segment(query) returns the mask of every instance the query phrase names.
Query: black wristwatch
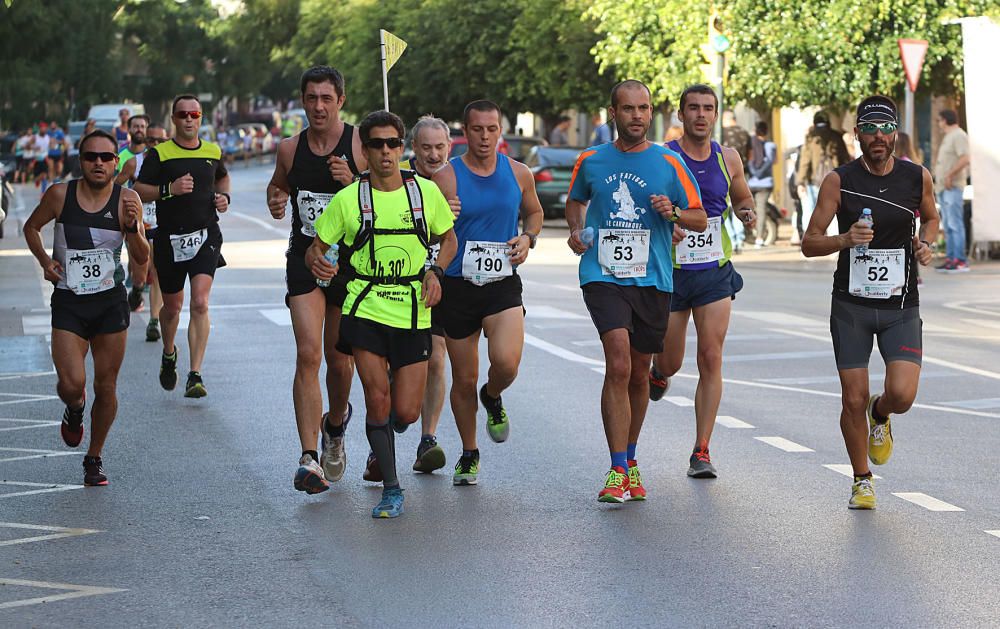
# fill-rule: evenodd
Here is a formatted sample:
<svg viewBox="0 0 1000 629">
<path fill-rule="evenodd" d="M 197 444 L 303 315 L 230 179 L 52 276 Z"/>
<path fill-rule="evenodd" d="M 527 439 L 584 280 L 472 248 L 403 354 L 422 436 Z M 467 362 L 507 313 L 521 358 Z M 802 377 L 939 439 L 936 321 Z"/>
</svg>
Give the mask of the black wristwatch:
<svg viewBox="0 0 1000 629">
<path fill-rule="evenodd" d="M 432 273 L 437 277 L 439 281 L 443 278 L 444 272 L 440 266 L 436 265 L 431 265 L 426 269 Z"/>
<path fill-rule="evenodd" d="M 159 194 L 161 200 L 169 198 L 171 195 L 170 190 L 170 186 L 171 182 L 160 185 L 159 190 Z"/>
<path fill-rule="evenodd" d="M 125 233 L 136 234 L 138 233 L 138 221 L 136 221 L 135 225 L 131 228 L 130 228 L 126 225 L 124 229 Z"/>
<path fill-rule="evenodd" d="M 675 223 L 679 221 L 681 209 L 677 206 L 675 204 L 672 208 L 670 218 L 669 216 L 668 220 Z"/>
<path fill-rule="evenodd" d="M 530 242 L 529 247 L 531 249 L 535 248 L 537 241 L 537 234 L 530 232 L 526 231 L 521 234 L 529 237 Z"/>
</svg>

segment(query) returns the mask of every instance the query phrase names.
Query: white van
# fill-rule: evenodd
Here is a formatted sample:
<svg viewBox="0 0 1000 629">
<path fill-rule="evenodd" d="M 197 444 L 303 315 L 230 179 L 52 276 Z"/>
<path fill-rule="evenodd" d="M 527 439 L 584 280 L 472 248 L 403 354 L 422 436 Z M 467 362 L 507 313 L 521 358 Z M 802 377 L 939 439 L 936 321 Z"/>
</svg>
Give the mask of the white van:
<svg viewBox="0 0 1000 629">
<path fill-rule="evenodd" d="M 110 103 L 108 104 L 101 104 L 92 106 L 88 111 L 87 118 L 95 120 L 99 128 L 107 129 L 118 124 L 119 120 L 118 112 L 122 109 L 128 109 L 131 117 L 133 115 L 145 114 L 145 110 L 143 104 L 139 103 Z"/>
</svg>

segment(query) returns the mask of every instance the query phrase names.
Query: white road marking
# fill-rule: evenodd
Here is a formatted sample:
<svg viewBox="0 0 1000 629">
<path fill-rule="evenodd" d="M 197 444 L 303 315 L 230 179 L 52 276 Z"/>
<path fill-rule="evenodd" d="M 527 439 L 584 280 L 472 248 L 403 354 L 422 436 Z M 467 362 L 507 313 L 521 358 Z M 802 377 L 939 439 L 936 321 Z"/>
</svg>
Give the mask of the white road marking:
<svg viewBox="0 0 1000 629">
<path fill-rule="evenodd" d="M 290 311 L 286 308 L 279 309 L 259 310 L 260 314 L 261 314 L 275 324 L 281 326 L 292 326 Z"/>
<path fill-rule="evenodd" d="M 5 528 L 30 530 L 33 531 L 45 531 L 50 533 L 48 534 L 22 538 L 18 538 L 10 540 L 0 541 L 0 547 L 5 546 L 58 539 L 68 537 L 98 533 L 103 531 L 80 528 L 73 528 L 4 522 L 0 522 L 0 527 Z"/>
<path fill-rule="evenodd" d="M 719 415 L 716 419 L 717 423 L 725 427 L 735 429 L 752 429 L 754 426 L 746 422 L 731 416 L 725 415 Z"/>
<path fill-rule="evenodd" d="M 84 485 L 75 485 L 53 484 L 1 480 L 0 480 L 0 486 L 12 486 L 35 487 L 41 489 L 36 489 L 4 494 L 0 494 L 0 499 L 22 496 L 56 492 L 78 489 L 84 488 Z"/>
<path fill-rule="evenodd" d="M 600 366 L 603 374 L 604 363 L 570 351 L 548 342 L 529 334 L 525 334 L 525 343 L 532 346 L 569 361 L 590 366 Z"/>
<path fill-rule="evenodd" d="M 773 436 L 775 437 L 755 437 L 755 439 L 787 452 L 814 452 L 814 450 L 781 437 Z"/>
<path fill-rule="evenodd" d="M 590 318 L 573 312 L 545 305 L 535 305 L 527 310 L 527 318 L 530 319 L 534 318 L 547 319 L 574 320 L 590 320 Z"/>
<path fill-rule="evenodd" d="M 812 376 L 780 378 L 766 378 L 759 380 L 763 382 L 776 384 L 795 385 L 822 384 L 839 384 L 840 380 L 839 376 L 835 375 L 827 375 L 825 376 Z M 938 378 L 951 378 L 960 377 L 960 374 L 950 373 L 942 371 L 922 371 L 920 376 L 921 380 L 929 378 L 933 379 Z M 883 382 L 885 377 L 884 373 L 869 372 L 869 380 L 872 382 Z"/>
<path fill-rule="evenodd" d="M 738 310 L 734 309 L 733 314 L 747 317 L 759 321 L 764 322 L 771 326 L 789 326 L 794 328 L 807 327 L 820 327 L 827 326 L 827 323 L 811 318 L 809 318 L 778 311 L 758 311 Z M 773 331 L 783 332 L 784 330 L 778 329 Z"/>
<path fill-rule="evenodd" d="M 724 363 L 734 363 L 764 361 L 791 360 L 795 359 L 825 357 L 830 356 L 830 351 L 797 351 L 795 352 L 755 353 L 751 354 L 739 354 L 735 355 L 726 353 L 723 358 Z M 686 362 L 696 362 L 697 356 L 688 356 Z"/>
<path fill-rule="evenodd" d="M 522 284 L 529 287 L 538 287 L 545 290 L 554 289 L 583 294 L 579 286 L 542 282 L 526 279 L 522 277 Z"/>
<path fill-rule="evenodd" d="M 992 319 L 964 318 L 961 320 L 974 328 L 979 328 L 986 327 L 996 329 L 1000 329 L 1000 320 Z"/>
<path fill-rule="evenodd" d="M 572 344 L 581 347 L 587 347 L 602 346 L 602 341 L 599 339 L 590 339 L 592 340 L 572 341 Z"/>
<path fill-rule="evenodd" d="M 1000 538 L 1000 530 L 986 530 L 985 533 L 992 535 L 996 537 Z"/>
<path fill-rule="evenodd" d="M 1000 398 L 986 398 L 984 399 L 964 400 L 948 402 L 943 402 L 943 404 L 950 406 L 956 406 L 971 409 L 993 409 L 1000 408 Z"/>
<path fill-rule="evenodd" d="M 5 585 L 23 587 L 31 587 L 61 590 L 70 590 L 65 593 L 48 596 L 4 602 L 0 604 L 0 609 L 5 609 L 53 602 L 89 596 L 108 594 L 128 591 L 124 589 L 88 586 L 69 584 L 16 579 L 0 578 L 0 585 Z"/>
<path fill-rule="evenodd" d="M 78 452 L 66 451 L 60 451 L 33 449 L 0 447 L 0 463 L 41 458 L 60 456 L 78 455 Z M 5 455 L 2 453 L 12 453 L 12 455 Z"/>
<path fill-rule="evenodd" d="M 0 393 L 0 396 L 7 396 L 20 397 L 21 399 L 8 400 L 0 401 L 0 406 L 6 405 L 53 400 L 59 397 L 55 395 L 42 395 L 13 393 Z"/>
<path fill-rule="evenodd" d="M 0 418 L 0 422 L 19 423 L 26 424 L 28 425 L 18 425 L 7 427 L 0 427 L 0 432 L 37 428 L 42 428 L 60 425 L 60 421 L 39 420 L 12 418 Z"/>
<path fill-rule="evenodd" d="M 688 398 L 681 396 L 664 396 L 662 399 L 675 405 L 681 407 L 694 407 L 694 401 Z"/>
<path fill-rule="evenodd" d="M 289 227 L 279 227 L 273 223 L 269 223 L 256 217 L 234 210 L 230 210 L 225 213 L 230 216 L 234 216 L 255 224 L 267 230 L 287 237 L 289 233 Z"/>
<path fill-rule="evenodd" d="M 55 370 L 49 370 L 51 371 L 37 372 L 6 373 L 0 374 L 0 381 L 32 377 L 55 375 Z"/>
<path fill-rule="evenodd" d="M 959 512 L 964 511 L 964 509 L 919 492 L 893 492 L 893 495 L 931 511 L 942 512 Z"/>
<path fill-rule="evenodd" d="M 1000 302 L 994 301 L 989 301 L 983 302 L 958 302 L 942 304 L 945 308 L 981 315 L 996 317 L 999 313 L 986 309 L 973 307 L 966 304 L 975 303 L 996 304 L 1000 304 Z"/>
<path fill-rule="evenodd" d="M 854 475 L 852 466 L 849 464 L 824 464 L 823 467 L 835 472 L 853 479 Z M 873 474 L 873 479 L 880 479 L 883 477 Z"/>
<path fill-rule="evenodd" d="M 43 335 L 51 333 L 51 315 L 22 315 L 22 326 L 24 335 Z"/>
</svg>

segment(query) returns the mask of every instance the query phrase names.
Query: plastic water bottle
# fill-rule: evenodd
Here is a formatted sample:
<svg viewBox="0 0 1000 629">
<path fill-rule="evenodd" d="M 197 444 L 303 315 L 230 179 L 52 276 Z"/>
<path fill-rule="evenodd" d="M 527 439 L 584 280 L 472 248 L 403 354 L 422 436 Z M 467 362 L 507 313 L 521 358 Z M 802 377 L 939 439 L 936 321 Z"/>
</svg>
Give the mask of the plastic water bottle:
<svg viewBox="0 0 1000 629">
<path fill-rule="evenodd" d="M 585 229 L 581 230 L 578 237 L 581 242 L 589 247 L 591 246 L 594 240 L 594 235 L 595 235 L 593 227 L 586 227 Z M 581 256 L 583 254 L 579 253 L 575 255 Z"/>
<path fill-rule="evenodd" d="M 337 265 L 339 254 L 339 246 L 335 244 L 330 247 L 324 255 L 324 258 L 332 265 Z M 329 287 L 332 280 L 324 280 L 316 278 L 316 284 L 321 287 Z"/>
<path fill-rule="evenodd" d="M 870 229 L 873 228 L 872 209 L 865 207 L 862 211 L 861 217 L 859 218 L 858 222 Z M 868 250 L 868 244 L 860 244 L 855 246 L 855 251 L 856 255 L 866 255 Z"/>
</svg>

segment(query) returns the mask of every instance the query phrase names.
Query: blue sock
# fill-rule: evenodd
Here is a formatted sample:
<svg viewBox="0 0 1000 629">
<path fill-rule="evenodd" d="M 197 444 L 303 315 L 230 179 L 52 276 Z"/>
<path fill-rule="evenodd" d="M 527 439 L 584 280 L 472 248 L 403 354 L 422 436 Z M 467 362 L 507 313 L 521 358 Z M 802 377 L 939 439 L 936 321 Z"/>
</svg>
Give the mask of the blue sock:
<svg viewBox="0 0 1000 629">
<path fill-rule="evenodd" d="M 630 462 L 636 460 L 636 449 L 637 443 L 629 443 L 627 446 L 627 458 Z"/>
<path fill-rule="evenodd" d="M 628 468 L 627 457 L 627 452 L 611 452 L 611 467 L 619 467 L 623 470 L 627 472 Z"/>
</svg>

